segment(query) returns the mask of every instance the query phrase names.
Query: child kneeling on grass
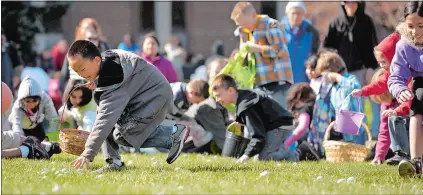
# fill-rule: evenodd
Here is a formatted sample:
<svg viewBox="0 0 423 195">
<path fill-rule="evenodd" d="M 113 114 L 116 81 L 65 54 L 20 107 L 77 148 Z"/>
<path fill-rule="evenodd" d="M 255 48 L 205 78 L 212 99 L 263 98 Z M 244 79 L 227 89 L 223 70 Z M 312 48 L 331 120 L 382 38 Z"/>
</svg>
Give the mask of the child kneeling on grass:
<svg viewBox="0 0 423 195">
<path fill-rule="evenodd" d="M 10 126 L 9 122 L 7 118 L 10 112 L 10 108 L 12 104 L 11 101 L 9 105 L 4 99 L 13 99 L 11 90 L 6 84 L 2 82 L 2 107 L 8 109 L 2 109 L 1 118 L 1 129 L 2 133 L 1 140 L 2 140 L 1 147 L 2 147 L 1 156 L 3 158 L 17 158 L 40 159 L 49 159 L 53 154 L 60 153 L 61 150 L 57 143 L 53 144 L 45 141 L 41 143 L 39 141 L 37 138 L 31 136 L 27 137 L 22 136 L 17 132 L 10 130 Z"/>
<path fill-rule="evenodd" d="M 33 79 L 29 77 L 25 77 L 21 83 L 18 92 L 18 98 L 14 103 L 12 111 L 9 117 L 9 120 L 12 126 L 12 130 L 18 133 L 22 136 L 32 136 L 36 137 L 39 141 L 47 140 L 46 132 L 51 131 L 57 130 L 58 115 L 53 103 L 51 99 L 41 88 L 37 82 Z M 44 121 L 49 121 L 50 128 L 45 128 Z"/>
<path fill-rule="evenodd" d="M 88 138 L 83 153 L 72 163 L 75 168 L 82 168 L 92 162 L 101 146 L 105 159 L 108 164 L 95 172 L 114 171 L 124 170 L 125 165 L 120 159 L 119 144 L 136 148 L 161 147 L 170 149 L 167 160 L 168 165 L 173 163 L 180 154 L 185 141 L 189 134 L 189 129 L 182 125 L 168 126 L 160 126 L 172 103 L 172 90 L 167 80 L 159 70 L 139 56 L 130 52 L 119 50 L 107 50 L 101 54 L 99 50 L 93 43 L 83 40 L 77 40 L 71 46 L 67 55 L 70 67 L 82 77 L 88 80 L 87 86 L 95 88 L 94 99 L 98 105 L 96 118 L 93 129 Z"/>
<path fill-rule="evenodd" d="M 307 134 L 310 128 L 314 107 L 316 96 L 311 86 L 307 83 L 299 83 L 292 86 L 289 91 L 287 98 L 287 108 L 293 115 L 296 121 L 296 127 L 290 136 L 286 139 L 284 143 L 285 149 L 289 149 L 295 141 L 298 143 L 307 142 L 308 137 Z M 314 156 L 304 156 L 304 158 L 299 160 L 315 160 Z M 313 147 L 317 151 L 319 151 L 318 145 Z M 309 142 L 314 143 L 313 140 Z"/>
<path fill-rule="evenodd" d="M 293 127 L 293 118 L 291 114 L 280 106 L 276 101 L 270 98 L 262 92 L 250 90 L 239 90 L 233 78 L 226 74 L 220 74 L 213 81 L 211 87 L 217 101 L 226 107 L 232 104 L 236 104 L 236 122 L 245 125 L 251 137 L 250 141 L 242 156 L 236 162 L 246 162 L 252 157 L 258 154 L 259 160 L 277 160 L 298 161 L 301 156 L 315 156 L 315 159 L 318 159 L 318 155 L 306 141 L 301 144 L 307 147 L 300 146 L 297 151 L 290 151 L 281 146 Z"/>
<path fill-rule="evenodd" d="M 192 105 L 197 104 L 203 101 L 209 97 L 209 86 L 207 82 L 202 80 L 192 80 L 188 83 L 181 82 L 169 83 L 172 89 L 173 95 L 173 99 L 170 110 L 166 117 L 165 121 L 163 121 L 162 125 L 170 125 L 181 124 L 190 127 L 190 134 L 184 146 L 183 153 L 185 148 L 190 146 L 198 148 L 205 145 L 212 140 L 213 134 L 205 131 L 203 127 L 190 117 L 184 114 Z M 166 152 L 168 149 L 160 148 L 141 148 L 140 151 L 142 153 L 146 153 L 151 154 L 159 152 Z M 120 146 L 120 151 L 128 152 L 133 151 L 137 151 L 133 148 Z"/>
<path fill-rule="evenodd" d="M 213 137 L 212 133 L 207 131 L 191 117 L 186 115 L 187 110 L 193 105 L 200 103 L 207 99 L 209 96 L 209 85 L 206 81 L 195 79 L 197 80 L 192 80 L 188 83 L 179 82 L 170 84 L 173 92 L 173 103 L 170 112 L 166 117 L 167 121 L 173 120 L 173 123 L 187 125 L 185 126 L 190 126 L 190 137 L 187 139 L 192 140 L 191 146 L 199 147 L 203 146 L 209 142 Z"/>
<path fill-rule="evenodd" d="M 91 132 L 93 127 L 96 116 L 96 111 L 97 107 L 93 98 L 92 91 L 88 87 L 81 85 L 80 86 L 81 82 L 77 80 L 70 80 L 66 89 L 65 88 L 65 93 L 68 98 L 66 98 L 65 105 L 60 108 L 59 111 L 60 116 L 63 117 L 61 120 L 70 123 L 71 128 L 76 123 L 77 129 L 86 131 Z"/>
</svg>

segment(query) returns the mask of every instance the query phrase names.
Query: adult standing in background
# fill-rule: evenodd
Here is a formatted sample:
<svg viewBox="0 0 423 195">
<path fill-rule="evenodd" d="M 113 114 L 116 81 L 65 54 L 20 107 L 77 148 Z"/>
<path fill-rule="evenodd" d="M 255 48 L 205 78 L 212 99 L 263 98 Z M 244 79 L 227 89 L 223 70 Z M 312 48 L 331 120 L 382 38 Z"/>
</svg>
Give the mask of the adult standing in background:
<svg viewBox="0 0 423 195">
<path fill-rule="evenodd" d="M 324 47 L 336 49 L 346 64 L 348 72 L 356 76 L 357 76 L 362 87 L 369 83 L 371 78 L 374 73 L 374 69 L 378 68 L 378 64 L 374 56 L 373 51 L 374 48 L 377 44 L 377 38 L 374 24 L 372 20 L 365 12 L 365 1 L 343 1 L 341 3 L 343 14 L 334 19 L 330 24 L 327 35 L 324 41 Z M 377 136 L 380 122 L 380 105 L 372 101 L 371 102 L 373 119 L 372 126 L 372 134 Z"/>
<path fill-rule="evenodd" d="M 125 34 L 123 37 L 123 41 L 119 44 L 117 49 L 121 49 L 123 50 L 132 52 L 137 54 L 140 53 L 141 49 L 139 45 L 137 44 L 136 43 L 131 35 L 132 34 Z"/>
<path fill-rule="evenodd" d="M 85 18 L 81 20 L 79 24 L 76 28 L 75 35 L 75 40 L 88 40 L 96 44 L 100 50 L 100 52 L 103 52 L 111 48 L 109 46 L 103 39 L 104 39 L 101 28 L 97 21 L 93 18 Z M 68 66 L 68 62 L 66 57 L 65 59 L 61 70 L 60 85 L 60 91 L 63 93 L 66 87 L 67 83 L 69 79 L 83 80 L 85 80 L 81 77 L 74 71 Z M 89 39 L 86 39 L 86 32 L 87 30 L 94 31 L 98 34 L 96 38 L 93 37 Z"/>
<path fill-rule="evenodd" d="M 313 27 L 309 21 L 305 20 L 306 8 L 304 2 L 298 1 L 300 2 L 289 2 L 286 7 L 286 15 L 281 21 L 284 27 L 283 31 L 287 40 L 287 44 L 290 58 L 291 62 L 292 71 L 294 72 L 294 83 L 309 82 L 306 72 L 305 62 L 312 54 L 316 53 L 320 45 L 319 32 Z"/>
<path fill-rule="evenodd" d="M 174 67 L 174 68 L 178 75 L 178 81 L 182 82 L 184 79 L 183 67 L 186 63 L 186 60 L 187 54 L 184 48 L 183 48 L 178 36 L 174 35 L 176 36 L 171 37 L 171 38 L 166 45 L 165 43 L 164 49 L 166 53 L 167 57 L 167 59 L 171 61 Z"/>
<path fill-rule="evenodd" d="M 142 45 L 142 50 L 141 57 L 145 59 L 147 61 L 152 64 L 165 76 L 169 83 L 177 82 L 178 79 L 177 74 L 171 62 L 162 56 L 158 53 L 159 49 L 159 44 L 160 46 L 158 39 L 155 35 L 154 33 L 150 33 L 146 35 L 145 36 Z"/>
<path fill-rule="evenodd" d="M 240 2 L 235 5 L 231 14 L 231 19 L 240 27 L 251 32 L 251 36 L 248 36 L 248 41 L 244 42 L 241 36 L 241 45 L 247 45 L 249 53 L 254 55 L 256 62 L 256 80 L 255 85 L 267 94 L 285 108 L 285 103 L 287 94 L 290 87 L 293 82 L 293 76 L 291 66 L 291 62 L 289 57 L 286 39 L 282 30 L 283 28 L 280 22 L 265 15 L 259 15 L 250 2 Z"/>
<path fill-rule="evenodd" d="M 68 42 L 65 40 L 60 40 L 54 45 L 51 51 L 52 59 L 53 57 L 53 62 L 55 69 L 56 70 L 60 71 L 61 70 L 65 60 L 68 48 Z"/>
<path fill-rule="evenodd" d="M 349 1 L 345 1 L 341 3 L 343 12 L 343 15 L 337 17 L 330 23 L 327 35 L 324 41 L 324 47 L 329 48 L 336 49 L 338 53 L 342 58 L 346 64 L 348 72 L 357 76 L 360 82 L 361 86 L 366 86 L 368 77 L 370 79 L 378 65 L 373 53 L 373 49 L 377 44 L 377 38 L 374 24 L 372 20 L 365 12 L 365 2 Z"/>
</svg>

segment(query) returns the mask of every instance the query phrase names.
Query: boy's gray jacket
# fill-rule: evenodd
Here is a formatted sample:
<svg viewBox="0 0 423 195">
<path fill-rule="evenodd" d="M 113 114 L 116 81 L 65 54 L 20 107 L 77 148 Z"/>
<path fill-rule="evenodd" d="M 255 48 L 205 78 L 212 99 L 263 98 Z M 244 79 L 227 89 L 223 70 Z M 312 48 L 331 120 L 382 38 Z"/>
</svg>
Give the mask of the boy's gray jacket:
<svg viewBox="0 0 423 195">
<path fill-rule="evenodd" d="M 39 124 L 43 123 L 45 119 L 49 121 L 50 128 L 48 130 L 52 131 L 57 130 L 58 116 L 57 112 L 51 99 L 48 94 L 46 94 L 35 80 L 27 76 L 22 81 L 19 87 L 18 96 L 16 100 L 13 105 L 11 113 L 9 116 L 9 120 L 12 126 L 12 130 L 18 133 L 23 136 L 24 134 L 23 129 L 33 129 Z M 41 98 L 39 105 L 38 110 L 33 117 L 27 116 L 24 104 L 22 100 L 25 98 L 31 96 L 37 96 Z"/>
<path fill-rule="evenodd" d="M 161 72 L 155 67 L 137 55 L 123 50 L 110 50 L 120 56 L 116 63 L 121 64 L 123 71 L 123 82 L 105 86 L 100 86 L 95 89 L 95 93 L 102 93 L 98 101 L 97 114 L 93 129 L 87 140 L 84 151 L 81 155 L 92 161 L 106 138 L 112 133 L 114 129 L 118 130 L 125 140 L 135 148 L 140 148 L 141 146 L 150 135 L 160 124 L 165 119 L 165 114 L 162 110 L 169 110 L 173 97 L 171 88 L 168 82 Z"/>
</svg>

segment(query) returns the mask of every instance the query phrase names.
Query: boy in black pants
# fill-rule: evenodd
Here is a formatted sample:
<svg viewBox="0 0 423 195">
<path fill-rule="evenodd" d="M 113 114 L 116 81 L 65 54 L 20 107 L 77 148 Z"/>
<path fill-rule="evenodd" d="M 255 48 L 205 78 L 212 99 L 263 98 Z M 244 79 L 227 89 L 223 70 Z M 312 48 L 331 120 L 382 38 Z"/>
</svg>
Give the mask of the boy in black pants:
<svg viewBox="0 0 423 195">
<path fill-rule="evenodd" d="M 250 90 L 238 90 L 234 80 L 230 75 L 222 74 L 216 77 L 211 84 L 212 90 L 217 101 L 226 107 L 231 104 L 236 104 L 236 121 L 241 124 L 245 125 L 251 138 L 251 140 L 244 152 L 244 155 L 240 157 L 237 162 L 243 162 L 247 161 L 252 157 L 258 154 L 259 160 L 279 160 L 298 161 L 300 156 L 307 156 L 311 160 L 318 160 L 319 158 L 317 154 L 307 142 L 303 142 L 298 148 L 296 152 L 287 150 L 282 146 L 284 141 L 288 136 L 293 127 L 293 116 L 287 111 L 280 106 L 278 102 L 268 97 L 263 92 Z"/>
</svg>

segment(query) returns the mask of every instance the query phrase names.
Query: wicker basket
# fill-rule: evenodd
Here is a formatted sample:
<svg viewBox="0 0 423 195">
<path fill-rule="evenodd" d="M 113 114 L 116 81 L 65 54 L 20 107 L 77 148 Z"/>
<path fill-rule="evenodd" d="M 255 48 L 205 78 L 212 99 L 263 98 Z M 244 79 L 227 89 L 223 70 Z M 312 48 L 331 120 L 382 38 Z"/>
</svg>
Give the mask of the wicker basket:
<svg viewBox="0 0 423 195">
<path fill-rule="evenodd" d="M 59 141 L 60 147 L 64 152 L 75 155 L 79 156 L 83 152 L 85 148 L 85 144 L 90 133 L 86 131 L 74 129 L 62 129 L 64 130 L 60 130 L 59 137 Z"/>
<path fill-rule="evenodd" d="M 330 132 L 333 128 L 335 124 L 334 120 L 328 127 L 325 133 L 324 137 L 323 146 L 325 150 L 326 160 L 332 162 L 363 162 L 370 151 L 369 144 L 367 147 L 363 145 L 353 143 L 349 143 L 341 141 L 328 140 L 329 138 Z M 367 136 L 370 144 L 372 138 L 371 133 L 368 128 L 366 124 L 362 123 L 361 125 L 365 130 L 367 132 Z"/>
</svg>

